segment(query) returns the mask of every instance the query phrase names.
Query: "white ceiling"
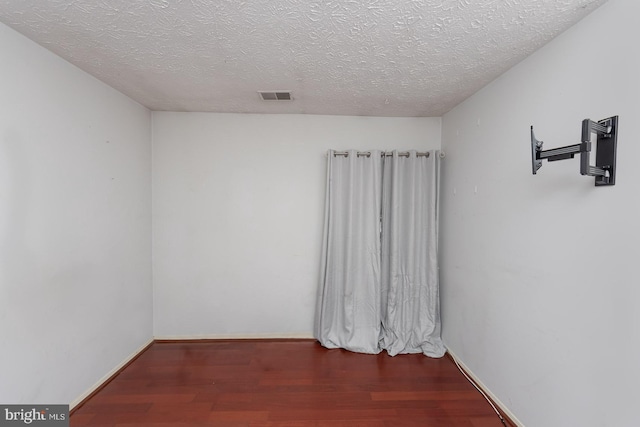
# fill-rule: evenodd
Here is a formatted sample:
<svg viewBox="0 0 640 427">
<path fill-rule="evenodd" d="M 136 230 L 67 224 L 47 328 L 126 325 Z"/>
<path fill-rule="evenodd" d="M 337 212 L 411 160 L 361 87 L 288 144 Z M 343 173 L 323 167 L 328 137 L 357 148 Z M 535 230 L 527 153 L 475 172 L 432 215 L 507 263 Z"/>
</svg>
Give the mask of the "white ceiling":
<svg viewBox="0 0 640 427">
<path fill-rule="evenodd" d="M 211 0 L 0 0 L 0 21 L 8 25 L 111 86 L 153 110 L 270 113 L 298 113 L 375 116 L 440 116 L 602 4 L 605 0 Z M 292 90 L 294 101 L 261 101 L 257 90 Z"/>
</svg>

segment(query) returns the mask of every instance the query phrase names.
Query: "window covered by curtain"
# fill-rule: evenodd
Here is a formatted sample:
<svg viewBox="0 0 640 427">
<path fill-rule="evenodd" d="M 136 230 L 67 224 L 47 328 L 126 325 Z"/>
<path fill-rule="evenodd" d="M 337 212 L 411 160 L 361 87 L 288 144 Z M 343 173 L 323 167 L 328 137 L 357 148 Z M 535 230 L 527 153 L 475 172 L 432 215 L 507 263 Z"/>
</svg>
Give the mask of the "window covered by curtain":
<svg viewBox="0 0 640 427">
<path fill-rule="evenodd" d="M 376 353 L 385 350 L 391 355 L 403 353 L 421 353 L 433 357 L 441 357 L 445 351 L 440 336 L 439 287 L 437 250 L 438 246 L 439 157 L 435 151 L 428 156 L 418 156 L 414 150 L 404 156 L 395 151 L 389 157 L 378 151 L 371 151 L 369 155 L 359 155 L 355 150 L 339 156 L 331 149 L 328 155 L 325 220 L 320 283 L 317 303 L 315 335 L 322 345 L 329 348 L 344 348 L 355 352 Z"/>
</svg>

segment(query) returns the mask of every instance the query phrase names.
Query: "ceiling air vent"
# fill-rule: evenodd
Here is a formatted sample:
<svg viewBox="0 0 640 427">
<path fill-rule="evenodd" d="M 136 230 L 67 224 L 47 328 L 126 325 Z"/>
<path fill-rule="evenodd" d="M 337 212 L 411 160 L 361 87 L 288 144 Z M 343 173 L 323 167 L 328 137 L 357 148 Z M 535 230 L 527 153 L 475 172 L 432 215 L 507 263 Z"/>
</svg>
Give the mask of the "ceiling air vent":
<svg viewBox="0 0 640 427">
<path fill-rule="evenodd" d="M 259 91 L 262 100 L 267 101 L 288 101 L 292 100 L 291 92 L 287 91 L 278 91 L 274 92 L 270 91 Z"/>
</svg>

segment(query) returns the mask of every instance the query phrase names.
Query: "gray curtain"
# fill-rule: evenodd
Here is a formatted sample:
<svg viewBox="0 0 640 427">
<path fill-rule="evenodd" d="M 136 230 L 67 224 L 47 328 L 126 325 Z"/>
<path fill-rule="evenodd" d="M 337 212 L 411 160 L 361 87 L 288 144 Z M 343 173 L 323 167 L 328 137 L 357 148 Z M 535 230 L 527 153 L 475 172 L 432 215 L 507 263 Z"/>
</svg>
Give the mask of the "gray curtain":
<svg viewBox="0 0 640 427">
<path fill-rule="evenodd" d="M 391 355 L 403 353 L 421 353 L 433 357 L 441 357 L 445 352 L 440 336 L 440 321 L 438 263 L 437 251 L 438 247 L 439 158 L 434 151 L 429 157 L 418 156 L 412 151 L 408 157 L 399 156 L 394 150 L 393 156 L 384 158 L 383 182 L 381 272 L 381 293 L 382 330 L 380 346 Z"/>
<path fill-rule="evenodd" d="M 380 290 L 381 245 L 380 238 L 380 219 L 382 192 L 382 164 L 380 151 L 372 151 L 370 156 L 358 156 L 356 151 L 350 151 L 348 156 L 334 156 L 334 152 L 329 150 L 328 161 L 324 232 L 321 269 L 321 284 L 319 292 L 316 322 L 316 336 L 326 348 L 344 348 L 355 352 L 376 353 L 380 351 L 378 343 L 381 331 Z"/>
<path fill-rule="evenodd" d="M 441 357 L 445 351 L 440 336 L 440 317 L 437 249 L 438 243 L 439 157 L 434 150 L 427 156 L 417 156 L 415 151 L 410 151 L 407 158 L 394 151 L 392 156 L 383 156 L 377 151 L 372 151 L 370 156 L 358 156 L 357 151 L 349 151 L 347 156 L 335 156 L 331 149 L 328 155 L 325 221 L 320 283 L 316 316 L 316 338 L 327 348 L 344 348 L 355 352 L 376 353 L 385 350 L 391 355 L 406 353 L 421 353 L 433 357 Z"/>
</svg>

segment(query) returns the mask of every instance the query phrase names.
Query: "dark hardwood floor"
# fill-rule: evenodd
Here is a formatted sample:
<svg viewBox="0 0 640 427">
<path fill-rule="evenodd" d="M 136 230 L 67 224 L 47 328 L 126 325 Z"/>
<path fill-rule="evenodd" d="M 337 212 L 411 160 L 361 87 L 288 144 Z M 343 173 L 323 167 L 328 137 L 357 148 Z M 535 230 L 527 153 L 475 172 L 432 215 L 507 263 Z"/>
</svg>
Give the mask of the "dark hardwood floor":
<svg viewBox="0 0 640 427">
<path fill-rule="evenodd" d="M 311 340 L 238 340 L 234 341 L 155 343 L 107 385 L 73 413 L 69 420 L 72 427 L 86 426 L 105 427 L 151 426 L 300 427 L 349 426 L 394 427 L 398 426 L 445 427 L 499 427 L 503 426 L 491 407 L 463 376 L 449 358 L 431 359 L 421 355 L 401 355 L 397 356 L 357 354 L 342 350 L 328 350 Z"/>
</svg>

